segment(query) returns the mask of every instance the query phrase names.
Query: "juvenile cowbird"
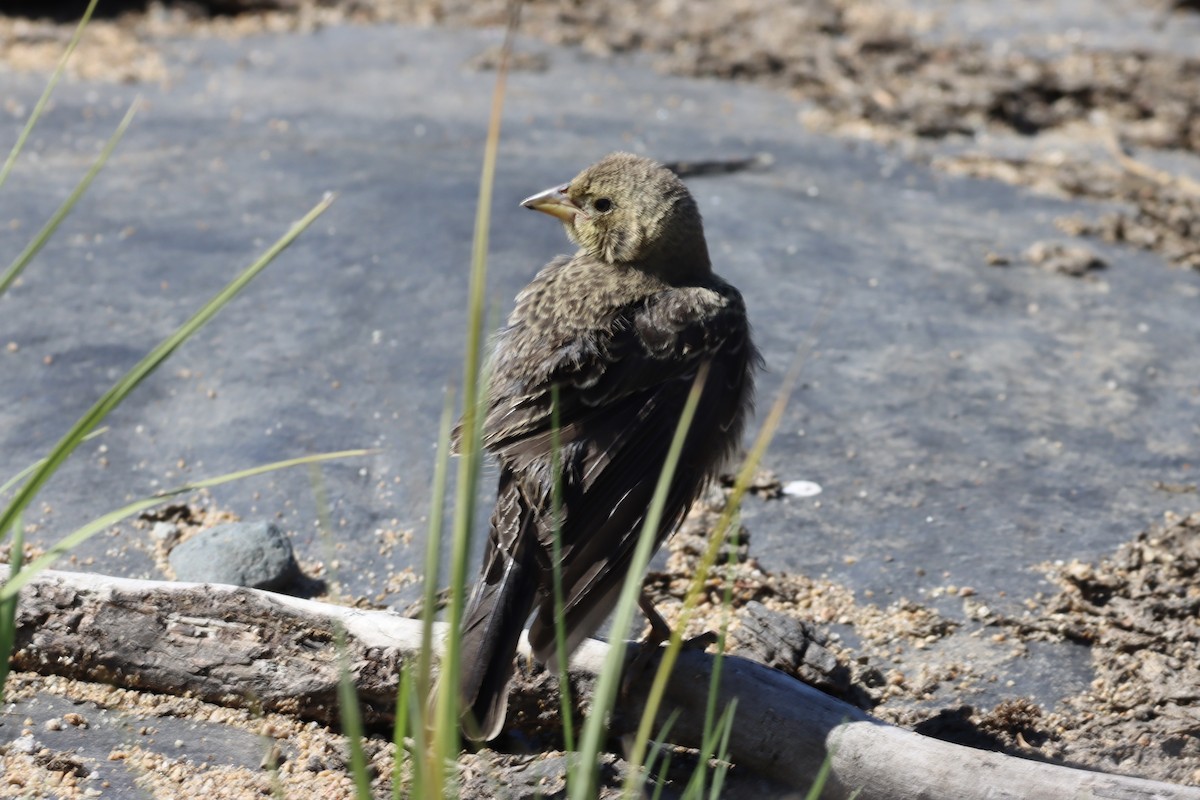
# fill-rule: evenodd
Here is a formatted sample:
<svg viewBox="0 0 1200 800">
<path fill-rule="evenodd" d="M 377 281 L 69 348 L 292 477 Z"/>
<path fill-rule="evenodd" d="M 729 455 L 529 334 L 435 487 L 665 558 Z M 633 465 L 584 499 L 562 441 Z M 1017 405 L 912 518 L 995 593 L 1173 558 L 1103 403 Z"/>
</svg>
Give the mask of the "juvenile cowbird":
<svg viewBox="0 0 1200 800">
<path fill-rule="evenodd" d="M 708 363 L 705 385 L 671 485 L 655 544 L 661 545 L 738 444 L 753 400 L 753 370 L 761 360 L 752 342 L 742 297 L 737 290 L 713 273 L 696 202 L 674 173 L 646 158 L 616 152 L 585 170 L 568 183 L 527 198 L 522 205 L 560 218 L 578 252 L 552 260 L 517 297 L 515 309 L 495 338 L 482 444 L 499 461 L 499 485 L 484 562 L 464 616 L 461 645 L 462 728 L 472 740 L 494 739 L 503 726 L 516 646 L 527 619 L 537 610 L 528 636 L 536 660 L 553 666 L 557 663 L 552 561 L 556 523 L 552 503 L 555 459 L 551 387 L 557 387 L 561 505 L 558 516 L 567 654 L 596 629 L 616 604 L 675 429 L 699 368 Z M 659 634 L 667 626 L 647 602 L 641 604 Z"/>
</svg>

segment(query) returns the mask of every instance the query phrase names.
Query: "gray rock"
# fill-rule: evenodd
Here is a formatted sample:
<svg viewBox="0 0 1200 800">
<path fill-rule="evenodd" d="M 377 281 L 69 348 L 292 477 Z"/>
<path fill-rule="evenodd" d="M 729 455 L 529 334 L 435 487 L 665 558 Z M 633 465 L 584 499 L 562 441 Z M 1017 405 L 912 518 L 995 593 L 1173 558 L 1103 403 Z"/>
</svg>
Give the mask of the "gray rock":
<svg viewBox="0 0 1200 800">
<path fill-rule="evenodd" d="M 27 734 L 19 737 L 11 742 L 8 748 L 8 752 L 18 754 L 27 755 L 31 755 L 40 749 L 40 745 L 32 735 Z"/>
<path fill-rule="evenodd" d="M 264 589 L 275 589 L 290 583 L 299 573 L 289 538 L 275 525 L 265 522 L 240 522 L 220 525 L 201 532 L 176 547 L 169 555 L 169 562 L 179 581 L 220 583 Z"/>
</svg>

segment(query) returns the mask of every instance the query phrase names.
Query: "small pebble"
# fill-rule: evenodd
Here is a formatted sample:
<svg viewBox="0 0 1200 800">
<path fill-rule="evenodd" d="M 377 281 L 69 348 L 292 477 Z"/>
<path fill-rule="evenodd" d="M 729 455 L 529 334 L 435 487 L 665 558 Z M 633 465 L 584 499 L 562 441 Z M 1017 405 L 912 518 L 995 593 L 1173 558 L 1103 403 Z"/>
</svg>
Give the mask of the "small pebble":
<svg viewBox="0 0 1200 800">
<path fill-rule="evenodd" d="M 823 489 L 820 484 L 811 481 L 801 480 L 797 480 L 789 482 L 783 486 L 782 491 L 784 495 L 804 498 L 816 496 L 822 493 Z"/>
</svg>

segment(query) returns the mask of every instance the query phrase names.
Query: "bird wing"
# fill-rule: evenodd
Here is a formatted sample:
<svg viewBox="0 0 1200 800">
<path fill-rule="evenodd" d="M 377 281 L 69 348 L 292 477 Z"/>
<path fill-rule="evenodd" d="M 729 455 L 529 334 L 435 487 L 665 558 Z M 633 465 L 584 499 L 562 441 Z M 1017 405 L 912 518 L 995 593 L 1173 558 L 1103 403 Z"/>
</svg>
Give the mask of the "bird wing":
<svg viewBox="0 0 1200 800">
<path fill-rule="evenodd" d="M 678 523 L 692 501 L 740 435 L 742 408 L 749 384 L 748 366 L 753 353 L 740 296 L 730 288 L 725 292 L 695 287 L 670 290 L 616 312 L 611 323 L 560 343 L 552 355 L 548 378 L 514 393 L 495 393 L 484 426 L 484 443 L 510 469 L 523 476 L 527 491 L 540 486 L 542 514 L 537 530 L 544 565 L 548 567 L 557 527 L 560 545 L 568 651 L 598 627 L 616 602 L 686 398 L 701 364 L 709 363 L 708 379 L 670 489 L 656 537 L 659 543 Z M 539 660 L 553 661 L 553 598 L 547 595 L 529 637 Z M 557 386 L 562 503 L 558 527 L 549 511 L 554 452 L 551 386 Z M 509 387 L 508 376 L 496 375 L 492 386 Z"/>
<path fill-rule="evenodd" d="M 553 446 L 552 387 L 557 387 L 558 439 L 563 447 L 597 434 L 598 422 L 611 422 L 614 432 L 624 430 L 630 405 L 638 409 L 647 402 L 659 402 L 680 390 L 675 381 L 690 385 L 700 364 L 721 353 L 735 356 L 749 339 L 741 297 L 729 286 L 724 293 L 705 288 L 693 287 L 666 291 L 635 304 L 615 310 L 607 320 L 582 333 L 567 335 L 546 344 L 549 352 L 541 356 L 544 366 L 533 379 L 517 370 L 505 370 L 501 359 L 493 379 L 483 434 L 485 447 L 507 461 L 548 458 Z"/>
</svg>

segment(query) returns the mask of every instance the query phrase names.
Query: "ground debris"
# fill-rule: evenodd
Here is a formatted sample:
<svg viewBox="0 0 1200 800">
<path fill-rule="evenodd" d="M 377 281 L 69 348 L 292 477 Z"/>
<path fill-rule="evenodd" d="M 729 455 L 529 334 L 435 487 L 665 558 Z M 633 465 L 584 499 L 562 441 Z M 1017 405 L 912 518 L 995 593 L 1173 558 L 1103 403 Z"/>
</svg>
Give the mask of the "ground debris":
<svg viewBox="0 0 1200 800">
<path fill-rule="evenodd" d="M 720 629 L 727 620 L 723 605 L 726 588 L 731 598 L 728 651 L 782 670 L 891 722 L 946 740 L 1020 756 L 1200 786 L 1200 513 L 1187 517 L 1168 515 L 1163 524 L 1143 532 L 1099 564 L 1076 562 L 1049 568 L 1061 592 L 1028 604 L 1029 614 L 1012 620 L 990 611 L 977 617 L 981 633 L 999 628 L 1007 632 L 990 635 L 994 647 L 1022 659 L 1029 641 L 1067 638 L 1090 645 L 1096 677 L 1087 690 L 1048 709 L 1019 694 L 986 709 L 954 699 L 970 696 L 974 684 L 996 680 L 986 667 L 955 648 L 936 649 L 962 625 L 917 602 L 901 598 L 883 607 L 857 601 L 853 592 L 831 581 L 763 569 L 749 551 L 749 535 L 740 531 L 734 559 L 720 559 L 685 635 Z M 674 620 L 730 490 L 726 488 L 694 507 L 680 532 L 669 542 L 668 568 L 647 578 L 646 589 L 668 621 Z M 828 630 L 845 625 L 858 640 L 853 649 Z M 980 604 L 973 591 L 962 596 L 967 610 Z"/>
<path fill-rule="evenodd" d="M 765 468 L 758 468 L 747 485 L 747 492 L 762 499 L 777 499 L 783 495 L 783 484 L 774 472 Z M 738 475 L 730 474 L 720 476 L 721 487 L 730 488 L 734 486 Z"/>
<path fill-rule="evenodd" d="M 681 16 L 676 0 L 580 4 L 569 0 L 529 0 L 522 11 L 521 32 L 553 44 L 578 46 L 597 55 L 639 51 L 655 54 L 659 68 L 677 74 L 757 82 L 794 91 L 812 107 L 803 117 L 812 127 L 888 141 L 969 137 L 996 130 L 1024 137 L 1047 133 L 1107 139 L 1112 163 L 1086 155 L 1014 161 L 992 153 L 933 160 L 952 169 L 1036 187 L 1048 184 L 1077 197 L 1120 199 L 1136 207 L 1094 220 L 1065 220 L 1066 231 L 1162 252 L 1171 262 L 1200 270 L 1200 182 L 1152 169 L 1126 154 L 1122 145 L 1200 153 L 1200 59 L 1165 53 L 1115 49 L 990 47 L 980 42 L 934 40 L 920 35 L 931 23 L 927 12 L 843 0 L 817 0 L 799 5 L 782 0 L 747 0 L 705 5 Z M 92 79 L 167 82 L 168 70 L 154 44 L 157 38 L 199 33 L 234 37 L 270 32 L 311 32 L 325 25 L 352 22 L 493 26 L 505 23 L 506 1 L 421 0 L 399 3 L 388 0 L 199 0 L 152 5 L 114 3 L 112 10 L 130 11 L 116 18 L 96 20 L 71 68 Z M 51 69 L 71 33 L 66 24 L 0 16 L 0 59 L 17 70 Z M 28 4 L 26 12 L 69 18 L 76 4 Z M 543 54 L 519 52 L 514 66 L 539 71 L 548 67 Z M 488 50 L 471 67 L 491 68 L 497 60 Z"/>
<path fill-rule="evenodd" d="M 1069 235 L 1093 237 L 1110 243 L 1125 244 L 1160 253 L 1177 266 L 1200 270 L 1200 194 L 1192 190 L 1189 184 L 1176 180 L 1165 184 L 1123 167 L 1117 161 L 1104 158 L 1067 157 L 1060 151 L 1023 157 L 997 157 L 983 152 L 933 158 L 933 165 L 952 173 L 999 180 L 1018 185 L 1026 185 L 1044 193 L 1102 201 L 1114 201 L 1127 204 L 1128 208 L 1105 213 L 1097 218 L 1086 218 L 1077 215 L 1058 219 L 1057 226 Z"/>
<path fill-rule="evenodd" d="M 851 668 L 828 647 L 829 639 L 808 622 L 780 612 L 773 611 L 757 601 L 750 601 L 740 611 L 731 649 L 739 655 L 793 675 L 808 684 L 864 709 L 871 709 L 878 701 L 867 686 L 854 683 Z"/>
<path fill-rule="evenodd" d="M 1024 253 L 1025 260 L 1043 269 L 1073 277 L 1082 277 L 1091 271 L 1104 268 L 1107 264 L 1087 247 L 1067 245 L 1059 242 L 1039 241 L 1030 246 Z"/>
<path fill-rule="evenodd" d="M 1088 692 L 1067 699 L 1045 718 L 1047 728 L 1059 731 L 1053 752 L 1071 762 L 1104 770 L 1144 772 L 1172 782 L 1200 784 L 1200 512 L 1184 517 L 1167 513 L 1162 524 L 1142 532 L 1097 565 L 1074 561 L 1047 569 L 1061 590 L 1035 607 L 1029 617 L 999 623 L 1020 629 L 1025 638 L 1062 636 L 1090 643 L 1095 677 Z"/>
</svg>

